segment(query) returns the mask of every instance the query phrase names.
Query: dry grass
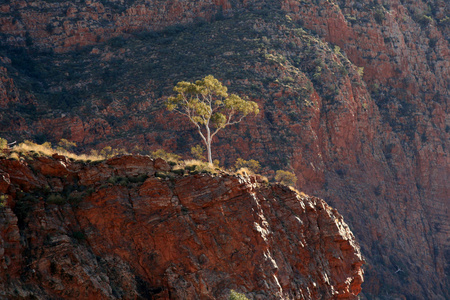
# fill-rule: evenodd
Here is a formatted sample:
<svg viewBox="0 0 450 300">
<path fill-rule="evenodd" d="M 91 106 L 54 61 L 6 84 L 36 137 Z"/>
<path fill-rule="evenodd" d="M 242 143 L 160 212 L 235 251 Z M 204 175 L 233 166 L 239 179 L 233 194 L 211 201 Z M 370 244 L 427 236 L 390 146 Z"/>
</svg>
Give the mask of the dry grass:
<svg viewBox="0 0 450 300">
<path fill-rule="evenodd" d="M 36 153 L 43 156 L 50 156 L 56 153 L 60 155 L 63 155 L 67 157 L 75 160 L 86 161 L 97 161 L 105 159 L 101 156 L 97 155 L 91 155 L 81 154 L 79 155 L 68 151 L 64 149 L 60 148 L 56 150 L 51 148 L 50 144 L 46 143 L 39 145 L 30 141 L 26 141 L 20 144 L 13 148 L 8 158 L 12 158 L 14 159 L 18 158 L 17 153 Z"/>
<path fill-rule="evenodd" d="M 194 170 L 200 172 L 217 173 L 218 168 L 214 165 L 207 162 L 201 161 L 202 160 L 190 159 L 192 160 L 187 160 L 180 162 L 180 166 L 186 169 Z"/>
</svg>

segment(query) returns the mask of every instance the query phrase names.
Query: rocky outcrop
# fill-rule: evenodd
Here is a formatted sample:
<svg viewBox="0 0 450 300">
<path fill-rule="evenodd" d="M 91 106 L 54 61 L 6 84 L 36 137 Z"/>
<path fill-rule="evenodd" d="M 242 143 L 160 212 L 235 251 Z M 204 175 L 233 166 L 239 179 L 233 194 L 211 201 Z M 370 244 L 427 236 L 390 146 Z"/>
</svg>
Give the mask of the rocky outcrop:
<svg viewBox="0 0 450 300">
<path fill-rule="evenodd" d="M 9 199 L 0 209 L 0 250 L 1 254 L 0 297 L 74 298 L 87 299 L 227 299 L 231 289 L 244 293 L 249 299 L 356 299 L 361 290 L 363 261 L 353 235 L 339 213 L 320 199 L 297 193 L 284 186 L 258 182 L 255 177 L 234 176 L 222 173 L 216 175 L 202 174 L 193 175 L 170 172 L 170 166 L 164 161 L 141 156 L 125 156 L 90 165 L 68 160 L 61 155 L 22 160 L 0 159 L 1 191 Z"/>
</svg>

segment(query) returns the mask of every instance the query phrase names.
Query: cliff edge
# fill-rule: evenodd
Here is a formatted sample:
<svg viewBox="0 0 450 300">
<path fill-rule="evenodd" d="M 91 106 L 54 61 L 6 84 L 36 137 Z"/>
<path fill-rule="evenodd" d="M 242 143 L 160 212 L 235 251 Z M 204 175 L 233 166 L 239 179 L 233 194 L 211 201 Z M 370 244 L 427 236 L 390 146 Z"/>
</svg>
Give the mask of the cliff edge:
<svg viewBox="0 0 450 300">
<path fill-rule="evenodd" d="M 124 156 L 90 164 L 68 160 L 65 156 L 41 157 L 36 154 L 32 157 L 15 159 L 0 159 L 0 191 L 3 201 L 0 211 L 0 251 L 1 255 L 0 298 L 17 297 L 99 299 L 227 299 L 231 289 L 244 294 L 250 299 L 356 299 L 361 290 L 363 262 L 359 248 L 351 232 L 340 214 L 320 199 L 297 193 L 284 186 L 265 183 L 257 177 L 245 177 L 226 174 L 190 174 L 186 169 L 174 173 L 165 161 L 144 156 Z"/>
</svg>

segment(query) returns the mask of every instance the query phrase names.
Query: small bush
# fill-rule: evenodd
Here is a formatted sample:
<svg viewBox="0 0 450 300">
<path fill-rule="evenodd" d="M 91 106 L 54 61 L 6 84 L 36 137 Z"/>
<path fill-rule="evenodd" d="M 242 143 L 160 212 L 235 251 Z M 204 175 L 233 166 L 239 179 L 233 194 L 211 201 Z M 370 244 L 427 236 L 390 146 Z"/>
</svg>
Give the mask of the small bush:
<svg viewBox="0 0 450 300">
<path fill-rule="evenodd" d="M 7 196 L 3 194 L 1 195 L 0 196 L 0 208 L 2 208 L 6 206 L 7 202 Z"/>
<path fill-rule="evenodd" d="M 236 161 L 235 165 L 236 169 L 246 168 L 252 172 L 250 173 L 258 173 L 261 168 L 261 166 L 259 162 L 255 160 L 251 159 L 247 161 L 240 158 L 239 157 Z"/>
<path fill-rule="evenodd" d="M 229 298 L 227 299 L 232 300 L 248 300 L 248 298 L 243 294 L 237 292 L 233 290 L 231 290 L 230 293 Z"/>
<path fill-rule="evenodd" d="M 66 202 L 66 201 L 61 195 L 57 194 L 50 194 L 47 199 L 47 203 L 52 204 L 60 205 L 64 205 Z"/>
<path fill-rule="evenodd" d="M 0 150 L 6 149 L 7 148 L 7 144 L 8 144 L 6 139 L 0 138 Z"/>
<path fill-rule="evenodd" d="M 113 148 L 109 146 L 105 146 L 101 151 L 97 153 L 101 156 L 106 159 L 114 157 L 120 155 L 124 154 L 128 154 L 128 153 L 125 149 L 121 148 L 119 149 Z M 94 154 L 97 152 L 93 152 L 96 150 L 91 151 L 92 154 Z"/>
<path fill-rule="evenodd" d="M 64 151 L 70 151 L 77 146 L 75 142 L 68 141 L 67 139 L 61 139 L 58 144 L 57 150 Z"/>
<path fill-rule="evenodd" d="M 383 20 L 385 20 L 385 14 L 383 9 L 381 8 L 377 8 L 379 9 L 376 9 L 374 13 L 374 17 L 375 21 L 379 24 L 382 24 Z"/>
<path fill-rule="evenodd" d="M 432 23 L 433 19 L 432 17 L 424 14 L 424 15 L 419 16 L 417 22 L 418 20 L 418 23 L 422 26 L 426 26 L 431 23 Z"/>
<path fill-rule="evenodd" d="M 71 194 L 68 198 L 68 202 L 73 206 L 78 206 L 78 205 L 82 200 L 83 199 L 81 194 Z"/>
<path fill-rule="evenodd" d="M 196 145 L 196 146 L 191 148 L 191 153 L 195 159 L 200 160 L 204 160 L 206 159 L 204 155 L 203 154 L 205 149 L 200 145 Z"/>
<path fill-rule="evenodd" d="M 153 158 L 161 158 L 167 161 L 168 162 L 173 162 L 178 163 L 178 162 L 181 158 L 180 156 L 172 153 L 167 152 L 163 149 L 159 149 L 151 153 Z"/>
<path fill-rule="evenodd" d="M 128 178 L 119 176 L 112 176 L 108 178 L 107 182 L 112 184 L 114 185 L 119 184 L 117 185 L 127 186 L 129 182 L 130 182 Z"/>
<path fill-rule="evenodd" d="M 284 185 L 291 186 L 296 184 L 297 180 L 297 178 L 295 174 L 291 172 L 282 170 L 278 170 L 277 172 L 276 170 L 275 180 L 279 182 Z"/>
<path fill-rule="evenodd" d="M 214 174 L 218 171 L 216 171 L 216 166 L 207 162 L 205 162 L 198 160 L 187 160 L 183 162 L 184 166 L 184 168 L 192 173 L 209 173 Z"/>
<path fill-rule="evenodd" d="M 142 183 L 148 178 L 147 174 L 142 174 L 135 177 L 131 177 L 127 179 L 132 183 Z"/>
</svg>

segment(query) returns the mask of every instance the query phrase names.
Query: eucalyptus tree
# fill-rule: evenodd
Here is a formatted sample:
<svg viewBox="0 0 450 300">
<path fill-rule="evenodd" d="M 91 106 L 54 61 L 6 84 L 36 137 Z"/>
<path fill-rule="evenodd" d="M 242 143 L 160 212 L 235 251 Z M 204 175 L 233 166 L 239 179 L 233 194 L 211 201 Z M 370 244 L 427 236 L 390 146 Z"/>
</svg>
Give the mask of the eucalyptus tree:
<svg viewBox="0 0 450 300">
<path fill-rule="evenodd" d="M 260 112 L 256 102 L 243 99 L 235 94 L 227 94 L 227 87 L 211 75 L 209 75 L 194 83 L 183 81 L 178 83 L 173 89 L 176 95 L 169 97 L 165 105 L 169 111 L 174 111 L 188 118 L 196 127 L 207 149 L 207 156 L 209 163 L 212 163 L 211 145 L 213 137 L 221 130 L 227 126 L 239 123 L 248 115 L 252 113 L 257 114 Z"/>
</svg>

